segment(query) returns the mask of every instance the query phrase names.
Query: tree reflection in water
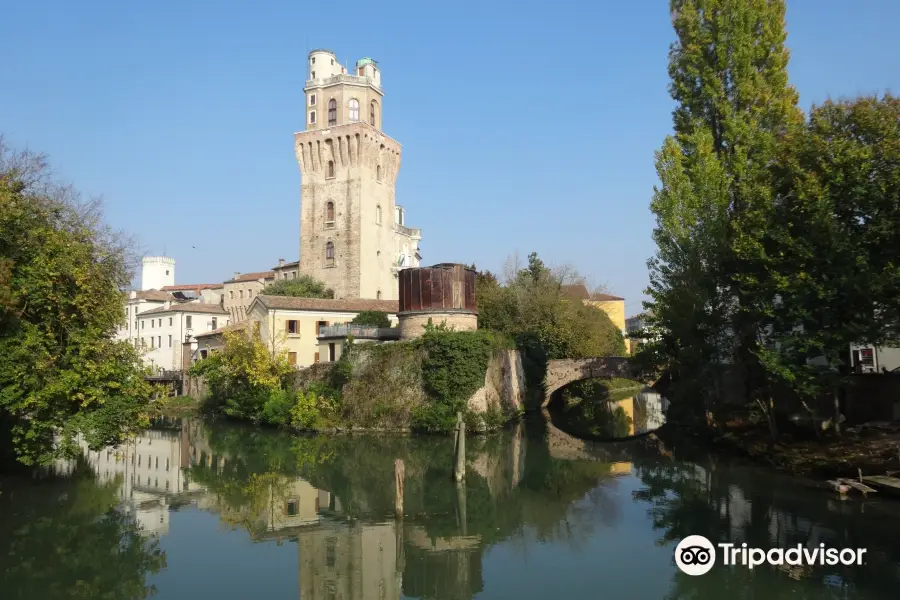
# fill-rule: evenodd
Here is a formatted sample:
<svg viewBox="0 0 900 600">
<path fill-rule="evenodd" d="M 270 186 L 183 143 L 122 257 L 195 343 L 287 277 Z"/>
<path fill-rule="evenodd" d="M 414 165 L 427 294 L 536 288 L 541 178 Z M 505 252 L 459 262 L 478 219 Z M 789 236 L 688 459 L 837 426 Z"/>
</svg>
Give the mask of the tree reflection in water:
<svg viewBox="0 0 900 600">
<path fill-rule="evenodd" d="M 873 598 L 896 589 L 900 574 L 896 535 L 900 504 L 874 500 L 840 503 L 826 494 L 800 489 L 796 482 L 702 457 L 691 462 L 648 455 L 637 442 L 599 443 L 576 439 L 549 424 L 534 422 L 494 436 L 471 439 L 464 487 L 451 481 L 452 440 L 432 437 L 302 437 L 254 428 L 187 420 L 157 424 L 118 456 L 115 451 L 92 453 L 71 478 L 5 489 L 0 498 L 0 554 L 3 597 L 145 597 L 155 591 L 145 582 L 165 564 L 154 534 L 168 532 L 170 513 L 186 506 L 213 514 L 254 541 L 294 542 L 300 598 L 397 600 L 401 597 L 468 599 L 480 592 L 516 589 L 522 597 L 542 597 L 557 589 L 564 598 L 588 584 L 620 598 L 637 586 L 657 598 L 668 588 L 670 598 Z M 703 577 L 683 577 L 674 567 L 670 552 L 678 540 L 691 534 L 764 548 L 798 544 L 863 547 L 869 550 L 864 568 L 756 569 L 717 567 Z M 524 566 L 536 555 L 565 563 L 584 578 L 554 582 L 555 573 L 498 572 L 490 548 Z M 155 581 L 177 594 L 170 582 L 211 583 L 191 571 L 194 563 L 183 562 Z M 228 564 L 252 563 L 267 553 L 242 543 L 240 550 L 217 556 Z M 395 517 L 395 459 L 405 462 L 403 517 Z M 168 544 L 184 549 L 184 523 L 204 523 L 199 513 L 179 515 Z M 613 552 L 614 571 L 590 571 L 599 552 Z M 622 570 L 637 560 L 650 566 L 640 582 Z M 215 530 L 202 542 L 214 544 L 228 539 Z M 638 537 L 654 534 L 661 550 Z M 634 518 L 634 502 L 649 518 Z M 125 513 L 113 510 L 121 500 L 129 507 Z M 282 561 L 291 544 L 276 553 Z"/>
<path fill-rule="evenodd" d="M 869 548 L 864 566 L 762 566 L 752 570 L 742 567 L 716 567 L 703 577 L 691 577 L 676 570 L 669 598 L 831 598 L 854 599 L 881 597 L 879 591 L 895 589 L 900 581 L 897 565 L 900 550 L 893 535 L 872 524 L 871 512 L 883 513 L 885 518 L 894 520 L 900 517 L 900 507 L 889 501 L 877 500 L 842 502 L 823 493 L 813 494 L 800 488 L 796 481 L 743 467 L 731 466 L 708 457 L 695 463 L 649 459 L 638 462 L 636 472 L 644 487 L 634 493 L 635 499 L 648 504 L 654 528 L 660 532 L 658 544 L 674 544 L 688 535 L 703 535 L 714 543 L 725 542 L 765 549 L 802 546 L 814 548 L 823 543 L 830 548 Z M 879 549 L 892 548 L 890 552 Z"/>
<path fill-rule="evenodd" d="M 147 536 L 132 516 L 118 509 L 120 481 L 98 483 L 92 471 L 80 460 L 69 477 L 49 479 L 37 482 L 6 481 L 0 499 L 0 588 L 5 599 L 106 598 L 112 600 L 150 597 L 156 590 L 146 583 L 147 577 L 165 567 L 165 555 L 160 551 L 157 536 Z"/>
<path fill-rule="evenodd" d="M 401 590 L 405 596 L 428 598 L 470 598 L 482 589 L 482 555 L 491 546 L 508 539 L 562 542 L 575 549 L 583 547 L 599 525 L 614 525 L 620 512 L 604 490 L 615 484 L 610 463 L 562 460 L 551 457 L 547 444 L 528 444 L 522 427 L 511 434 L 473 438 L 469 444 L 465 485 L 459 489 L 450 477 L 451 439 L 427 437 L 298 437 L 248 428 L 212 425 L 203 434 L 210 453 L 227 459 L 222 462 L 200 461 L 190 469 L 190 479 L 206 488 L 212 505 L 223 520 L 246 529 L 253 537 L 296 539 L 301 549 L 301 588 L 328 598 L 331 592 L 349 598 L 364 582 L 345 579 L 378 571 L 371 584 L 388 587 L 385 598 L 398 598 Z M 395 520 L 395 460 L 399 457 L 405 464 L 404 519 Z M 395 548 L 390 567 L 384 563 L 384 548 Z M 390 528 L 397 543 L 388 543 L 385 527 Z M 331 572 L 344 572 L 344 579 L 328 577 Z M 304 495 L 299 482 L 310 487 Z M 351 554 L 358 564 L 347 563 Z M 325 564 L 315 562 L 324 555 Z"/>
</svg>

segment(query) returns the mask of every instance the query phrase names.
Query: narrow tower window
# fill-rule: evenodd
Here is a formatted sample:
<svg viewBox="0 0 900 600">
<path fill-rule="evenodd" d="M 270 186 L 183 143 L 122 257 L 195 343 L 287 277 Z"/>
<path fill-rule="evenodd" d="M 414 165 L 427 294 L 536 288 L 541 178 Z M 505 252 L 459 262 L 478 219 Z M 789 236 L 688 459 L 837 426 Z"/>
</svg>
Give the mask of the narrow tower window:
<svg viewBox="0 0 900 600">
<path fill-rule="evenodd" d="M 332 241 L 327 241 L 325 249 L 325 258 L 326 266 L 334 266 L 334 245 Z"/>
<path fill-rule="evenodd" d="M 333 226 L 334 218 L 334 203 L 330 201 L 326 205 L 326 215 L 325 220 L 327 225 Z"/>
<path fill-rule="evenodd" d="M 337 105 L 336 100 L 332 98 L 329 100 L 328 107 L 328 125 L 332 126 L 336 125 L 336 111 Z"/>
<path fill-rule="evenodd" d="M 316 94 L 310 94 L 309 99 L 309 105 L 312 106 L 316 105 Z"/>
<path fill-rule="evenodd" d="M 381 290 L 378 290 L 376 294 L 376 299 L 381 300 L 382 298 L 382 294 Z"/>
<path fill-rule="evenodd" d="M 376 102 L 372 101 L 370 105 L 370 125 L 375 126 L 376 124 Z"/>
<path fill-rule="evenodd" d="M 382 218 L 382 213 L 381 206 L 377 204 L 376 209 L 376 222 L 377 224 L 381 224 Z"/>
<path fill-rule="evenodd" d="M 360 111 L 359 101 L 354 98 L 349 101 L 348 105 L 349 111 L 349 121 L 359 121 L 359 109 Z"/>
<path fill-rule="evenodd" d="M 376 178 L 378 182 L 382 182 L 382 170 L 381 165 L 377 165 L 376 170 Z"/>
<path fill-rule="evenodd" d="M 327 172 L 326 177 L 329 178 L 334 178 L 335 176 L 335 172 L 334 161 L 330 160 L 329 160 L 327 164 Z"/>
<path fill-rule="evenodd" d="M 309 112 L 309 123 L 311 124 L 315 124 L 316 122 L 316 111 L 313 110 Z"/>
</svg>

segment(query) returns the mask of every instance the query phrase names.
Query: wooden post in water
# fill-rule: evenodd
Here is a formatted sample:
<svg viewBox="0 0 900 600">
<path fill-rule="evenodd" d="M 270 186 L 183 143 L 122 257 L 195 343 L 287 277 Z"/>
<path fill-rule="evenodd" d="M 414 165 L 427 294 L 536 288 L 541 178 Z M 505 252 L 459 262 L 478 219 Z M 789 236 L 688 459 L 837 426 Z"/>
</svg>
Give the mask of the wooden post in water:
<svg viewBox="0 0 900 600">
<path fill-rule="evenodd" d="M 467 512 L 466 508 L 467 499 L 465 481 L 457 481 L 456 485 L 457 503 L 462 536 L 467 536 Z"/>
<path fill-rule="evenodd" d="M 395 514 L 397 517 L 402 519 L 404 514 L 404 489 L 405 467 L 403 459 L 395 459 Z"/>
<path fill-rule="evenodd" d="M 457 427 L 455 448 L 454 477 L 457 482 L 463 481 L 465 477 L 465 424 L 461 412 L 457 412 Z"/>
</svg>

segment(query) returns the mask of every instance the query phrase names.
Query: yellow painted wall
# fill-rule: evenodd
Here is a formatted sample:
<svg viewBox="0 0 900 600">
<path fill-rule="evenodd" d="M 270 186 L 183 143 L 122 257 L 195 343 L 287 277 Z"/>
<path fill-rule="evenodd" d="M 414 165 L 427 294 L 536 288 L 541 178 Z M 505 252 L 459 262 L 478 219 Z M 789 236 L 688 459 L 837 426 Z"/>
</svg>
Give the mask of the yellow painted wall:
<svg viewBox="0 0 900 600">
<path fill-rule="evenodd" d="M 586 304 L 599 308 L 607 314 L 613 323 L 619 328 L 624 336 L 626 332 L 625 323 L 625 304 L 624 300 L 592 301 L 587 300 Z"/>
<path fill-rule="evenodd" d="M 620 400 L 614 403 L 612 410 L 616 410 L 620 406 L 631 421 L 629 428 L 628 435 L 634 435 L 634 425 L 633 421 L 634 415 L 634 398 L 633 397 Z"/>
<path fill-rule="evenodd" d="M 316 362 L 316 353 L 320 352 L 317 323 L 321 321 L 328 325 L 347 324 L 359 314 L 355 312 L 306 311 L 281 309 L 267 310 L 258 303 L 253 305 L 249 319 L 260 322 L 260 332 L 263 340 L 268 346 L 276 351 L 285 350 L 290 353 L 296 353 L 296 365 L 300 367 L 308 366 Z M 289 320 L 297 320 L 297 333 L 287 333 L 287 324 Z M 328 360 L 326 343 L 326 352 L 320 355 L 320 363 Z M 389 315 L 392 321 L 396 323 L 396 315 Z"/>
</svg>

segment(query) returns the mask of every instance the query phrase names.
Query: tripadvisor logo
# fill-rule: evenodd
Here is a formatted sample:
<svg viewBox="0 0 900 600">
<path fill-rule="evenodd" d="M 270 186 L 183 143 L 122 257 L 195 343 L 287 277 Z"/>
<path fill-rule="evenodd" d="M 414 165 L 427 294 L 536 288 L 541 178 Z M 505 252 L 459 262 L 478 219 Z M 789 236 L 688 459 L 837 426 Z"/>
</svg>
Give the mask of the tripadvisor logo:
<svg viewBox="0 0 900 600">
<path fill-rule="evenodd" d="M 863 565 L 863 556 L 867 550 L 859 548 L 829 548 L 822 544 L 812 548 L 799 544 L 790 548 L 775 548 L 767 550 L 749 547 L 745 542 L 739 546 L 732 543 L 720 543 L 716 545 L 720 551 L 723 565 L 730 566 L 740 565 L 752 569 L 763 564 L 776 565 L 807 565 L 812 566 L 859 565 Z M 676 547 L 674 556 L 676 564 L 681 571 L 688 575 L 695 576 L 702 575 L 710 571 L 716 562 L 716 549 L 708 539 L 702 536 L 692 535 L 683 539 Z"/>
<path fill-rule="evenodd" d="M 679 569 L 686 574 L 696 576 L 705 574 L 714 566 L 716 557 L 714 545 L 706 538 L 698 535 L 692 535 L 682 539 L 675 549 L 675 562 Z"/>
</svg>

